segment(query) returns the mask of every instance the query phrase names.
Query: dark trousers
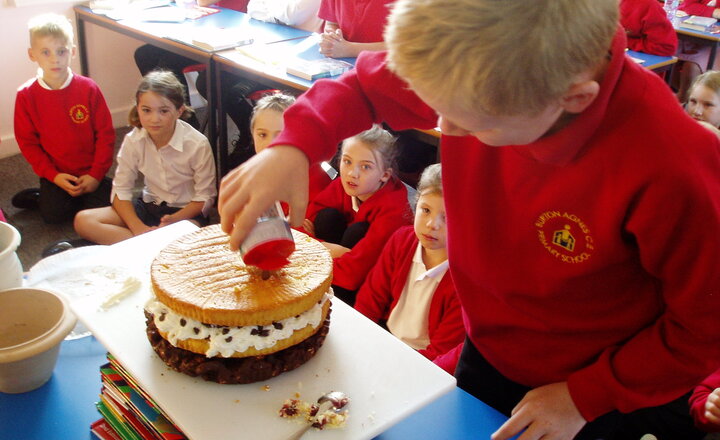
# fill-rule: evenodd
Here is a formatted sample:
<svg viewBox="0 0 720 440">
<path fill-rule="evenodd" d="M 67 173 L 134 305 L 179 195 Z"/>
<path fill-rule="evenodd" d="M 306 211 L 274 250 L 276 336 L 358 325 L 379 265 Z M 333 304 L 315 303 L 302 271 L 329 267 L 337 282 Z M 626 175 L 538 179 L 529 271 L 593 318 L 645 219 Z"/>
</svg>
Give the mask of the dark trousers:
<svg viewBox="0 0 720 440">
<path fill-rule="evenodd" d="M 164 202 L 157 204 L 150 202 L 144 202 L 140 196 L 134 200 L 133 204 L 136 214 L 141 221 L 148 226 L 158 226 L 160 223 L 163 216 L 174 214 L 182 208 L 172 207 L 168 206 L 166 202 Z M 207 217 L 201 214 L 189 220 L 196 221 L 201 226 L 207 226 L 209 222 Z"/>
<path fill-rule="evenodd" d="M 72 219 L 77 212 L 83 209 L 88 209 L 102 207 L 110 205 L 110 195 L 112 187 L 112 183 L 110 179 L 106 178 L 102 179 L 98 187 L 94 192 L 75 197 L 71 196 L 64 190 L 45 178 L 40 178 L 40 193 L 38 201 L 39 209 L 41 216 L 46 223 L 52 224 L 61 223 Z"/>
<path fill-rule="evenodd" d="M 326 208 L 318 212 L 314 221 L 315 235 L 318 239 L 331 243 L 335 243 L 347 248 L 352 249 L 366 234 L 369 228 L 369 222 L 358 222 L 348 225 L 344 215 L 339 210 L 332 208 Z M 357 290 L 350 290 L 333 284 L 334 295 L 339 298 L 350 306 L 354 306 Z"/>
<path fill-rule="evenodd" d="M 689 393 L 665 405 L 638 410 L 628 414 L 623 414 L 617 411 L 606 414 L 587 424 L 574 439 L 581 440 L 637 440 L 643 435 L 649 433 L 655 435 L 660 440 L 670 440 L 681 439 L 685 440 L 702 439 L 704 434 L 695 428 L 689 412 Z M 455 372 L 459 387 L 505 415 L 509 416 L 515 406 L 531 388 L 509 380 L 494 368 L 473 345 L 467 338 Z"/>
<path fill-rule="evenodd" d="M 254 105 L 248 98 L 252 93 L 261 90 L 268 89 L 268 86 L 262 84 L 249 79 L 230 74 L 226 72 L 222 72 L 220 78 L 222 90 L 222 102 L 224 110 L 238 128 L 239 136 L 237 143 L 237 148 L 251 149 L 252 141 L 250 126 L 250 119 Z M 199 73 L 196 83 L 196 87 L 201 96 L 207 99 L 208 95 L 206 80 L 207 72 L 204 71 Z"/>
</svg>

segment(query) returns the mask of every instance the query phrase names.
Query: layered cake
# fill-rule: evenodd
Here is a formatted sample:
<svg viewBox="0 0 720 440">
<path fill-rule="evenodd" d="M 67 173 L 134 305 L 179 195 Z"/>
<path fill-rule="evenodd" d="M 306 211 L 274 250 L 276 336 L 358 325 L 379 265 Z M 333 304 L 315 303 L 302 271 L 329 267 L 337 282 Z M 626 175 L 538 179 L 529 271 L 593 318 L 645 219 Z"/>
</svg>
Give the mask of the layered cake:
<svg viewBox="0 0 720 440">
<path fill-rule="evenodd" d="M 161 251 L 152 263 L 151 272 L 153 296 L 145 306 L 148 338 L 155 351 L 165 363 L 177 371 L 221 383 L 247 383 L 265 380 L 298 367 L 314 356 L 327 335 L 329 324 L 332 272 L 332 258 L 323 245 L 301 232 L 293 231 L 296 249 L 289 259 L 289 264 L 279 270 L 268 273 L 244 264 L 238 252 L 230 251 L 229 238 L 217 225 L 211 225 L 179 238 Z"/>
</svg>

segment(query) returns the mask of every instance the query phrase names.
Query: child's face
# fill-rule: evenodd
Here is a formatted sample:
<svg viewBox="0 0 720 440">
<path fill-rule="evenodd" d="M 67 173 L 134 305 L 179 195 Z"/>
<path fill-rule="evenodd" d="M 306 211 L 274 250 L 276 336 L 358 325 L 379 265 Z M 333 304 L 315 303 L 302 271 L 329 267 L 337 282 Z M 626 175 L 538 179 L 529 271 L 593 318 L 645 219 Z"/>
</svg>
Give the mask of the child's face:
<svg viewBox="0 0 720 440">
<path fill-rule="evenodd" d="M 28 50 L 28 54 L 31 60 L 39 65 L 43 72 L 43 80 L 49 83 L 64 82 L 68 76 L 68 68 L 75 50 L 71 43 L 59 38 L 52 36 L 37 36 L 32 39 L 31 46 Z"/>
<path fill-rule="evenodd" d="M 687 106 L 687 111 L 690 116 L 699 121 L 705 121 L 716 127 L 720 127 L 720 96 L 711 89 L 703 85 L 698 85 L 692 89 Z"/>
<path fill-rule="evenodd" d="M 146 129 L 150 136 L 155 142 L 157 147 L 161 147 L 165 146 L 172 136 L 174 132 L 176 122 L 184 110 L 184 105 L 178 109 L 169 99 L 152 91 L 148 91 L 141 94 L 138 99 L 138 103 L 137 107 L 139 119 L 142 127 Z M 158 142 L 164 144 L 159 146 Z"/>
<path fill-rule="evenodd" d="M 378 161 L 370 148 L 364 143 L 354 138 L 346 140 L 343 144 L 342 156 L 340 166 L 340 171 L 341 181 L 345 192 L 350 196 L 354 196 L 363 201 L 367 200 L 371 196 L 389 179 L 391 174 L 390 169 L 386 169 L 383 164 Z"/>
<path fill-rule="evenodd" d="M 446 226 L 444 202 L 442 195 L 435 193 L 426 193 L 419 196 L 415 212 L 414 229 L 416 235 L 420 243 L 425 249 L 432 250 L 444 249 L 446 246 Z"/>
<path fill-rule="evenodd" d="M 438 113 L 439 117 L 438 124 L 443 134 L 457 136 L 472 135 L 489 146 L 525 145 L 534 142 L 548 132 L 559 119 L 564 111 L 559 105 L 550 105 L 538 115 L 532 116 L 515 115 L 511 116 L 494 116 L 476 112 L 470 112 L 454 106 L 452 100 L 448 98 L 434 98 L 434 94 L 428 92 L 421 87 L 412 86 L 418 96 Z"/>
<path fill-rule="evenodd" d="M 252 135 L 254 143 L 255 152 L 258 153 L 267 147 L 283 129 L 284 124 L 282 113 L 278 111 L 269 109 L 265 109 L 257 112 L 255 115 L 252 131 Z"/>
</svg>

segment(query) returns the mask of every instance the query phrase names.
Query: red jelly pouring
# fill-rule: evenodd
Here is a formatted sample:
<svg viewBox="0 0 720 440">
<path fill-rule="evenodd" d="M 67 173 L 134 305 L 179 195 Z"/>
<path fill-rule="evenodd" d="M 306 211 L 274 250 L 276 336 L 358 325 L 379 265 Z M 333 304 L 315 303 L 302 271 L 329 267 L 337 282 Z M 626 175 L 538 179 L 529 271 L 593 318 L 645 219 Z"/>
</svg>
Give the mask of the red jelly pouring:
<svg viewBox="0 0 720 440">
<path fill-rule="evenodd" d="M 255 266 L 263 270 L 278 270 L 289 263 L 288 258 L 295 249 L 295 245 L 290 227 L 283 215 L 280 203 L 277 202 L 259 217 L 257 222 L 240 247 L 240 253 L 245 264 Z"/>
</svg>

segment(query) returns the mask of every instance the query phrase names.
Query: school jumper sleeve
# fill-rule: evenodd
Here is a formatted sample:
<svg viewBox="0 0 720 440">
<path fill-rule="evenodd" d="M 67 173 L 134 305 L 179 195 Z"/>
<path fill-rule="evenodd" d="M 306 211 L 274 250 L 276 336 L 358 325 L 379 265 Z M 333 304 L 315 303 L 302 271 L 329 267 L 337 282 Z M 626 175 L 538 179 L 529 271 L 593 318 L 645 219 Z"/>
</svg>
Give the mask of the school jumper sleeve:
<svg viewBox="0 0 720 440">
<path fill-rule="evenodd" d="M 717 370 L 700 383 L 694 390 L 689 400 L 690 406 L 690 411 L 697 427 L 706 432 L 720 432 L 720 424 L 710 422 L 705 416 L 705 406 L 708 397 L 716 388 L 720 388 L 720 370 Z"/>
<path fill-rule="evenodd" d="M 690 15 L 703 16 L 708 17 L 712 17 L 713 12 L 716 8 L 711 6 L 707 6 L 708 0 L 685 0 L 680 4 L 679 9 L 685 12 Z"/>
<path fill-rule="evenodd" d="M 31 166 L 35 174 L 52 182 L 59 172 L 53 163 L 50 157 L 45 150 L 41 147 L 40 134 L 33 124 L 31 114 L 32 103 L 26 86 L 22 86 L 18 91 L 15 102 L 14 125 L 14 133 L 16 140 L 23 155 Z"/>
<path fill-rule="evenodd" d="M 629 49 L 659 56 L 673 56 L 677 50 L 678 42 L 676 33 L 661 4 L 655 0 L 623 0 L 620 5 L 621 23 L 627 34 Z"/>
</svg>

